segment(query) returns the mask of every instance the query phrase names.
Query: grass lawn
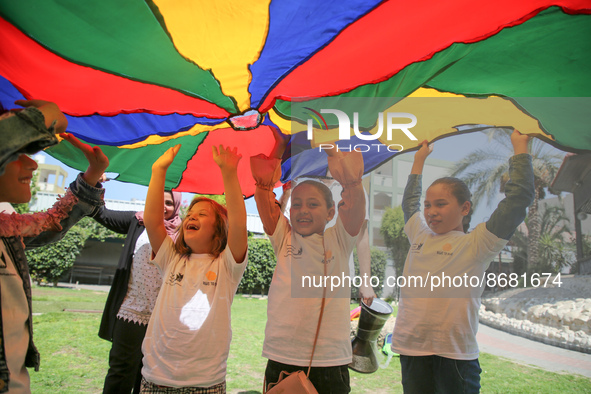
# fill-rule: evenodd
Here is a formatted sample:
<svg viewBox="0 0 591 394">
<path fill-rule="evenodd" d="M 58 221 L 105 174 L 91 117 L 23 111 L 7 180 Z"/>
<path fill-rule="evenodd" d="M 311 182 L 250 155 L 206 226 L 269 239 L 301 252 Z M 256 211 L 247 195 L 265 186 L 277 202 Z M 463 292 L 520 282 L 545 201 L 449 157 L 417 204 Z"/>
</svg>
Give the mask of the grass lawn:
<svg viewBox="0 0 591 394">
<path fill-rule="evenodd" d="M 33 313 L 43 313 L 34 317 L 34 334 L 35 342 L 41 354 L 41 366 L 39 372 L 30 371 L 32 393 L 100 393 L 108 365 L 108 353 L 110 349 L 110 343 L 101 339 L 97 336 L 101 313 L 77 313 L 63 312 L 64 309 L 102 311 L 107 297 L 107 293 L 95 291 L 47 287 L 33 287 Z"/>
<path fill-rule="evenodd" d="M 100 393 L 108 365 L 109 342 L 99 339 L 97 335 L 101 313 L 79 313 L 63 312 L 64 309 L 89 310 L 102 311 L 107 293 L 82 290 L 42 287 L 33 287 L 34 312 L 43 314 L 34 317 L 35 340 L 42 357 L 40 372 L 30 371 L 33 393 Z M 247 298 L 237 295 L 232 310 L 233 337 L 228 364 L 227 387 L 229 393 L 261 393 L 263 376 L 266 360 L 261 357 L 261 353 L 266 317 L 266 300 Z M 516 364 L 498 357 L 481 353 L 482 379 L 482 393 L 591 393 L 591 380 L 584 377 L 555 373 Z M 401 393 L 399 360 L 395 357 L 388 367 L 371 374 L 361 374 L 351 371 L 352 393 Z"/>
</svg>

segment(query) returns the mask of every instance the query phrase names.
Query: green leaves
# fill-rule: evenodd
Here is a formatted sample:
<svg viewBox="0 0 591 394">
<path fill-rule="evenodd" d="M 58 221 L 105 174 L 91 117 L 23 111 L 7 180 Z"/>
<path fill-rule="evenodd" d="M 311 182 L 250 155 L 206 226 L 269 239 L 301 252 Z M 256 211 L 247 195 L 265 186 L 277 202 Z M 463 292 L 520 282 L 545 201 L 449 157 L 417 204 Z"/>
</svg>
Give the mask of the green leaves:
<svg viewBox="0 0 591 394">
<path fill-rule="evenodd" d="M 73 226 L 65 235 L 63 239 L 56 243 L 33 249 L 28 249 L 25 251 L 28 260 L 31 277 L 38 282 L 45 281 L 56 284 L 61 276 L 71 269 L 77 256 L 83 247 L 85 242 L 88 237 L 85 230 L 78 226 Z"/>
<path fill-rule="evenodd" d="M 400 206 L 393 208 L 387 208 L 383 216 L 380 231 L 384 238 L 385 244 L 389 249 L 393 258 L 396 271 L 396 275 L 401 275 L 403 270 L 404 265 L 410 246 L 408 239 L 404 230 L 405 223 L 402 208 Z"/>
<path fill-rule="evenodd" d="M 63 238 L 58 242 L 33 249 L 26 249 L 25 251 L 28 261 L 31 277 L 39 283 L 43 281 L 54 284 L 72 268 L 77 257 L 80 253 L 87 239 L 92 237 L 103 241 L 108 238 L 123 238 L 123 235 L 113 232 L 100 225 L 90 218 L 86 217 L 81 220 L 67 232 Z"/>
<path fill-rule="evenodd" d="M 248 243 L 248 264 L 242 279 L 238 288 L 238 292 L 251 294 L 255 293 L 260 294 L 266 294 L 270 286 L 276 264 L 276 258 L 273 249 L 269 240 L 265 239 L 259 239 L 249 238 Z"/>
<path fill-rule="evenodd" d="M 373 288 L 375 293 L 377 297 L 380 297 L 383 290 L 382 284 L 383 286 L 385 278 L 385 272 L 387 264 L 387 254 L 375 247 L 371 247 L 370 251 L 371 255 L 371 274 L 369 276 L 379 278 L 379 285 Z M 355 275 L 360 276 L 359 262 L 358 260 L 357 249 L 354 253 Z M 354 299 L 359 298 L 359 291 L 357 287 L 352 286 L 352 293 L 351 298 Z"/>
</svg>

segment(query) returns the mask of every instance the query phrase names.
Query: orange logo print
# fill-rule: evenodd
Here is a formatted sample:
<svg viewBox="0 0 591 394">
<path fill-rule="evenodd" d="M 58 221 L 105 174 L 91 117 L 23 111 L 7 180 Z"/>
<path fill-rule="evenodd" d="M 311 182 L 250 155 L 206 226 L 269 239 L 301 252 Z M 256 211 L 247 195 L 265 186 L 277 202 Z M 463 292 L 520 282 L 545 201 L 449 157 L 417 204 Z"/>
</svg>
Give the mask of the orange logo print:
<svg viewBox="0 0 591 394">
<path fill-rule="evenodd" d="M 447 252 L 448 252 L 452 249 L 452 245 L 450 243 L 446 243 L 443 247 L 443 250 Z"/>
<path fill-rule="evenodd" d="M 208 271 L 205 276 L 206 276 L 207 280 L 211 281 L 215 281 L 217 277 L 216 273 L 212 271 Z"/>
</svg>

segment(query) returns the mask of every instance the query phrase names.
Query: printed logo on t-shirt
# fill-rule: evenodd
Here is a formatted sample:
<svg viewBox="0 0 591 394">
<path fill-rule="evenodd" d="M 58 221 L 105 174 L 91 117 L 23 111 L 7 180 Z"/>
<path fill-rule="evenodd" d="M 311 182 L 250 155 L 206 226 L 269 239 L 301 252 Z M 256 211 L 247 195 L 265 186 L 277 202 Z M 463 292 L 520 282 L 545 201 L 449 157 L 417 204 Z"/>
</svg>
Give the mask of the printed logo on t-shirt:
<svg viewBox="0 0 591 394">
<path fill-rule="evenodd" d="M 208 271 L 205 275 L 205 277 L 207 280 L 208 281 L 203 281 L 203 285 L 209 286 L 212 285 L 214 286 L 217 285 L 216 278 L 217 280 L 217 275 L 216 273 L 212 271 Z"/>
<path fill-rule="evenodd" d="M 184 275 L 181 273 L 171 273 L 169 276 L 169 277 L 166 282 L 166 284 L 173 286 L 177 285 L 181 285 Z"/>
<path fill-rule="evenodd" d="M 288 244 L 286 249 L 287 249 L 285 257 L 293 257 L 297 259 L 302 255 L 303 251 L 301 245 L 298 249 L 290 244 Z"/>
<path fill-rule="evenodd" d="M 327 251 L 325 251 L 325 253 L 324 258 L 322 262 L 325 264 L 327 264 L 334 260 L 334 256 L 333 256 L 331 251 L 329 250 Z"/>
<path fill-rule="evenodd" d="M 416 254 L 420 253 L 421 248 L 423 247 L 423 243 L 413 243 L 411 246 L 410 252 L 414 254 Z"/>
<path fill-rule="evenodd" d="M 437 253 L 439 255 L 452 256 L 453 254 L 453 252 L 451 252 L 452 248 L 452 245 L 449 243 L 447 243 L 443 245 L 442 250 L 438 250 Z"/>
<path fill-rule="evenodd" d="M 217 279 L 217 275 L 216 273 L 212 271 L 208 271 L 205 276 L 206 276 L 207 280 L 211 281 L 215 281 L 216 277 Z"/>
</svg>

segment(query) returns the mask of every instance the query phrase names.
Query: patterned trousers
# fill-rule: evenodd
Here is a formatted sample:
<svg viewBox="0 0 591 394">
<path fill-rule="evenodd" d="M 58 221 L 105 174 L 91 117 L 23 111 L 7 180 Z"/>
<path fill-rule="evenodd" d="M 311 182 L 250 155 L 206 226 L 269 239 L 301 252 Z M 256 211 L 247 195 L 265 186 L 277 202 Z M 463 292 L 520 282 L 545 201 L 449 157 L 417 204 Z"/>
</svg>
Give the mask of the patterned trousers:
<svg viewBox="0 0 591 394">
<path fill-rule="evenodd" d="M 148 381 L 142 377 L 141 388 L 141 393 L 176 394 L 226 394 L 226 383 L 225 381 L 219 384 L 209 387 L 180 387 L 180 388 L 164 386 L 160 386 Z"/>
</svg>

